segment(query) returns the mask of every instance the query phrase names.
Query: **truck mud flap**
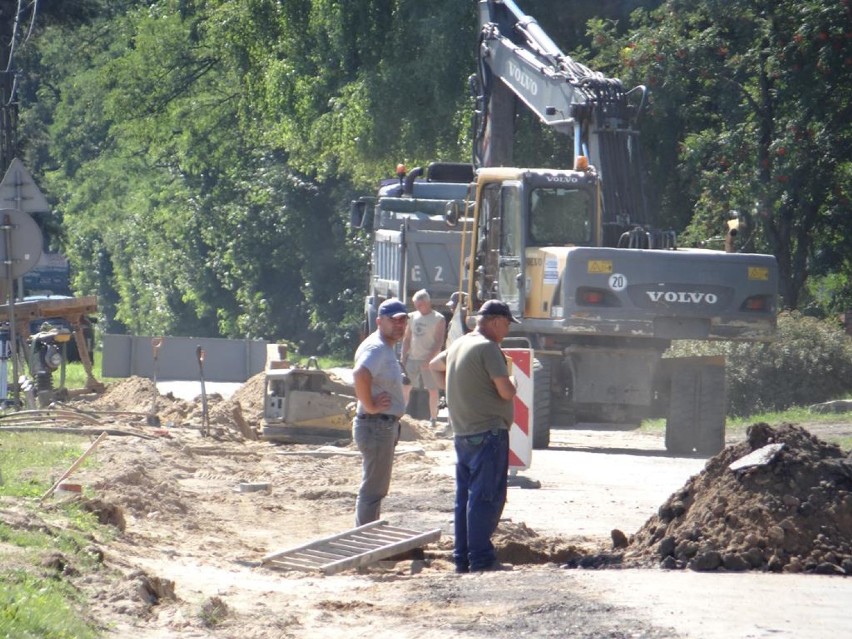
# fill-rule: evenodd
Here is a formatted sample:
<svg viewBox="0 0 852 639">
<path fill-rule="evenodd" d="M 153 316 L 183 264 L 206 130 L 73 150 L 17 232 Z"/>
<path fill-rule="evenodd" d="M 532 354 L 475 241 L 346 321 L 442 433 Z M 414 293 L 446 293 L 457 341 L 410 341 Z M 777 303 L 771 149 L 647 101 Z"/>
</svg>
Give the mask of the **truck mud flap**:
<svg viewBox="0 0 852 639">
<path fill-rule="evenodd" d="M 726 403 L 725 386 L 725 363 L 723 357 L 711 358 L 692 358 L 674 362 L 671 375 L 668 413 L 666 422 L 665 445 L 667 451 L 673 454 L 713 456 L 724 448 Z"/>
</svg>

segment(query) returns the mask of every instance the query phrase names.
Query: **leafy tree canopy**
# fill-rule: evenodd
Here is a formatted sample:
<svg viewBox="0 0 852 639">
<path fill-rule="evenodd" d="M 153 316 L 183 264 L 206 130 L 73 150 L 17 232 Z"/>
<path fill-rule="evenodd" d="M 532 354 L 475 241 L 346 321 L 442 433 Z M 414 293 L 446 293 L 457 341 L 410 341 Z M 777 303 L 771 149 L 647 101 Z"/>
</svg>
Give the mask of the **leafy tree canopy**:
<svg viewBox="0 0 852 639">
<path fill-rule="evenodd" d="M 400 161 L 412 166 L 435 160 L 466 161 L 470 156 L 468 76 L 474 69 L 476 2 L 437 0 L 426 7 L 413 0 L 87 0 L 73 16 L 61 14 L 73 3 L 39 2 L 46 13 L 31 41 L 19 50 L 22 154 L 53 202 L 75 270 L 77 291 L 99 294 L 109 330 L 277 339 L 301 342 L 306 352 L 349 352 L 358 338 L 370 247 L 346 231 L 348 200 L 369 190 Z M 519 2 L 563 48 L 588 66 L 651 90 L 642 126 L 651 195 L 662 223 L 684 232 L 684 241 L 697 244 L 720 231 L 734 210 L 750 223 L 744 248 L 775 253 L 782 269 L 784 304 L 834 310 L 852 302 L 849 217 L 852 44 L 846 0 L 628 1 L 531 0 Z M 518 129 L 530 159 L 561 162 L 567 141 L 528 122 Z"/>
</svg>

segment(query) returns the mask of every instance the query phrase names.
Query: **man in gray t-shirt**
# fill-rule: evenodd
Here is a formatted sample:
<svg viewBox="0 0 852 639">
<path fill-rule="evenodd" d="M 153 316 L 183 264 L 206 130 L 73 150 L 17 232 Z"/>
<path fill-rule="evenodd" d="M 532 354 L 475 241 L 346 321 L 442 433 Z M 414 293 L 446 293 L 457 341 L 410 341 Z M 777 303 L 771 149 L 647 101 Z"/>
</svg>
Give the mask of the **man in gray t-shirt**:
<svg viewBox="0 0 852 639">
<path fill-rule="evenodd" d="M 379 519 L 382 500 L 389 491 L 395 446 L 399 437 L 400 428 L 399 419 L 404 412 L 405 406 L 402 384 L 403 371 L 395 353 L 394 346 L 403 337 L 408 318 L 406 306 L 398 299 L 392 298 L 383 302 L 378 308 L 377 329 L 364 340 L 356 351 L 353 369 L 353 378 L 357 402 L 356 415 L 353 426 L 353 438 L 362 456 L 362 479 L 356 502 L 356 527 Z"/>
<path fill-rule="evenodd" d="M 457 458 L 454 533 L 454 560 L 457 572 L 474 572 L 507 569 L 497 559 L 491 537 L 496 529 L 506 500 L 509 444 L 508 432 L 513 420 L 513 402 L 516 389 L 500 344 L 509 332 L 510 323 L 517 322 L 506 303 L 491 299 L 484 304 L 478 313 L 476 330 L 455 340 L 450 347 L 431 360 L 430 367 L 439 374 L 444 369 L 447 401 Z"/>
</svg>

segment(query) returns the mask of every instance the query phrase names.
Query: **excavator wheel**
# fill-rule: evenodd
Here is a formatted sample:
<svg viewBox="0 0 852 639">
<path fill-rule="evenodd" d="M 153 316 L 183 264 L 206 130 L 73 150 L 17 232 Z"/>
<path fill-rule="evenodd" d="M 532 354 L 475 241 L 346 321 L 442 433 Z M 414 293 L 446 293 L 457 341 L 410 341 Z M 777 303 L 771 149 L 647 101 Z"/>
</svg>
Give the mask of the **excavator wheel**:
<svg viewBox="0 0 852 639">
<path fill-rule="evenodd" d="M 545 358 L 541 359 L 535 358 L 533 362 L 533 377 L 534 381 L 533 396 L 534 409 L 533 414 L 533 449 L 547 449 L 550 442 L 551 390 L 552 360 Z"/>
</svg>

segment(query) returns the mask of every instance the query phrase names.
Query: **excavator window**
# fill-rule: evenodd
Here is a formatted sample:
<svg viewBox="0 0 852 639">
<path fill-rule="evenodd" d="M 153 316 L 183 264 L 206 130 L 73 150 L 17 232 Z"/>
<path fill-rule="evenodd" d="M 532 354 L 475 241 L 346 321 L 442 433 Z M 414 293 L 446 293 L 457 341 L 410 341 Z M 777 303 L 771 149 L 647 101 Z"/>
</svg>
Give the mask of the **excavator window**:
<svg viewBox="0 0 852 639">
<path fill-rule="evenodd" d="M 594 208 L 591 193 L 581 189 L 553 188 L 536 188 L 531 192 L 529 224 L 529 246 L 540 246 L 589 245 L 592 239 Z"/>
</svg>

